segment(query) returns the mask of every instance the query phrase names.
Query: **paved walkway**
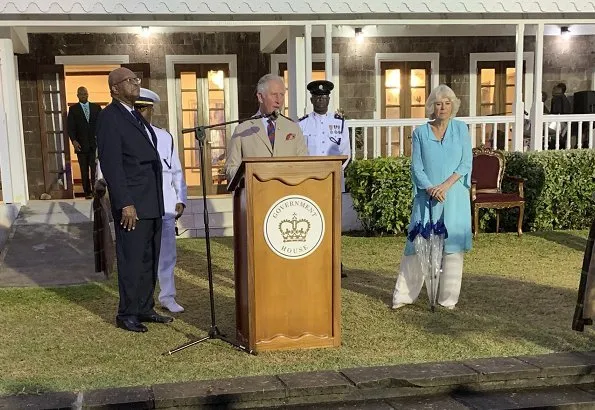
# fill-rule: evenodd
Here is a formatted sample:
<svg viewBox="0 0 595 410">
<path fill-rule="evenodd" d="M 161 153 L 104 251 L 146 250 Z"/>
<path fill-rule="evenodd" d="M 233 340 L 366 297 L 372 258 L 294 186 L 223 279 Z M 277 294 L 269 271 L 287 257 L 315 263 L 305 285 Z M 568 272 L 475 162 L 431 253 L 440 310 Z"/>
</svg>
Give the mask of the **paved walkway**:
<svg viewBox="0 0 595 410">
<path fill-rule="evenodd" d="M 94 260 L 92 230 L 92 202 L 88 200 L 32 201 L 26 206 L 22 207 L 8 234 L 8 238 L 0 254 L 0 287 L 54 286 L 78 284 L 105 279 L 103 274 L 94 272 Z"/>
</svg>

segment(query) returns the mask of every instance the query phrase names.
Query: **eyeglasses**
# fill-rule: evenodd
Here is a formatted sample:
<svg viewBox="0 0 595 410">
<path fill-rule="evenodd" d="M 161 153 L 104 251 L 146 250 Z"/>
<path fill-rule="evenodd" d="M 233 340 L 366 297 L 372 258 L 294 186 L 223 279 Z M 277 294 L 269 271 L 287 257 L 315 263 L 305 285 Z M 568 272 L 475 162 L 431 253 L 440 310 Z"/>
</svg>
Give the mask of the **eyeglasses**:
<svg viewBox="0 0 595 410">
<path fill-rule="evenodd" d="M 313 95 L 312 98 L 314 100 L 329 100 L 330 98 L 330 96 L 328 95 Z"/>
<path fill-rule="evenodd" d="M 120 82 L 128 82 L 129 84 L 140 85 L 142 80 L 140 79 L 142 78 L 135 77 L 133 78 L 128 78 Z"/>
</svg>

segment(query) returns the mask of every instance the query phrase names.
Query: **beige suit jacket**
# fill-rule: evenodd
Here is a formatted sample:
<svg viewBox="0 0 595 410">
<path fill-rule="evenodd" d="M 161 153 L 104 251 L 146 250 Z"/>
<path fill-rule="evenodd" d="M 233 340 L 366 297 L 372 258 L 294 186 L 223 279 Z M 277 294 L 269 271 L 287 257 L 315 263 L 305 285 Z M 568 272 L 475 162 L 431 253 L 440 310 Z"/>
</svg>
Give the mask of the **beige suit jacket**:
<svg viewBox="0 0 595 410">
<path fill-rule="evenodd" d="M 229 182 L 232 179 L 244 158 L 255 157 L 274 157 L 297 156 L 308 156 L 307 146 L 302 132 L 299 126 L 292 121 L 284 117 L 280 116 L 276 121 L 275 139 L 274 148 L 272 148 L 262 118 L 248 120 L 238 125 L 235 129 L 228 146 L 226 164 L 226 174 Z"/>
</svg>

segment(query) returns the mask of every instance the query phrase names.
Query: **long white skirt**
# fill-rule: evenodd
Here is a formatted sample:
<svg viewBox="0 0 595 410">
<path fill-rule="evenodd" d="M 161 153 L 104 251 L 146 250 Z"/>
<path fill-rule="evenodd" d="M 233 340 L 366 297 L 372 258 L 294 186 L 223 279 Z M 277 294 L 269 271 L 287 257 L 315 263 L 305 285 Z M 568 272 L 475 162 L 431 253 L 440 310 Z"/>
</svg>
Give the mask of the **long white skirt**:
<svg viewBox="0 0 595 410">
<path fill-rule="evenodd" d="M 417 299 L 424 283 L 424 278 L 417 255 L 409 255 L 403 257 L 400 265 L 400 273 L 397 279 L 393 295 L 393 309 L 401 304 L 411 304 Z M 464 253 L 443 253 L 442 272 L 439 283 L 438 303 L 443 306 L 451 308 L 455 306 L 458 301 L 460 292 L 462 276 Z"/>
</svg>

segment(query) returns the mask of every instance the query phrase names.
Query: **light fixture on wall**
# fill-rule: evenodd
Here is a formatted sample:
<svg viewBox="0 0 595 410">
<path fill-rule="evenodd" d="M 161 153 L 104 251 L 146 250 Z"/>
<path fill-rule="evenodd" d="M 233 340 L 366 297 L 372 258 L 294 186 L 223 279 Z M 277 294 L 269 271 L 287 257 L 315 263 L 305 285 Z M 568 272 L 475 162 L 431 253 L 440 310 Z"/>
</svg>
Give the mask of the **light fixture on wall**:
<svg viewBox="0 0 595 410">
<path fill-rule="evenodd" d="M 360 27 L 356 27 L 355 30 L 355 36 L 356 42 L 361 44 L 364 40 L 364 36 L 363 29 Z"/>
<path fill-rule="evenodd" d="M 568 26 L 561 26 L 560 33 L 560 35 L 564 38 L 569 38 L 571 35 L 571 33 Z"/>
<path fill-rule="evenodd" d="M 150 33 L 150 27 L 148 26 L 142 26 L 141 29 L 141 36 L 147 38 L 145 37 L 149 37 Z"/>
</svg>

